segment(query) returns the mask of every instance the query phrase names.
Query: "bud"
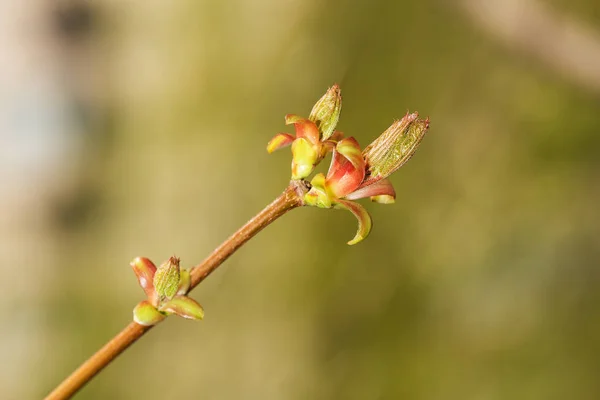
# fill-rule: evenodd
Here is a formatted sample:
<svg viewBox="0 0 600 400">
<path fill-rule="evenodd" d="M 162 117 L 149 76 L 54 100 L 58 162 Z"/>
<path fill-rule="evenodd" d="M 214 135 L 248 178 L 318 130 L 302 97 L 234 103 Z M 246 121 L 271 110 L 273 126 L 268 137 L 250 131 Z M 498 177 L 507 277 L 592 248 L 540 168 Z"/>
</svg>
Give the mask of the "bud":
<svg viewBox="0 0 600 400">
<path fill-rule="evenodd" d="M 154 281 L 153 281 L 156 293 L 161 298 L 165 297 L 169 299 L 173 298 L 178 290 L 180 279 L 180 259 L 175 256 L 171 257 L 158 268 L 154 276 Z"/>
<path fill-rule="evenodd" d="M 142 301 L 136 305 L 133 311 L 133 318 L 136 323 L 143 326 L 150 326 L 154 325 L 163 320 L 166 316 L 160 312 L 148 301 Z"/>
<path fill-rule="evenodd" d="M 191 284 L 191 278 L 190 271 L 186 269 L 184 269 L 180 271 L 180 281 L 178 286 L 177 295 L 185 295 L 189 291 Z"/>
<path fill-rule="evenodd" d="M 422 120 L 418 118 L 418 113 L 407 114 L 400 120 L 395 122 L 362 152 L 367 164 L 367 170 L 368 176 L 363 184 L 364 187 L 385 178 L 398 169 L 414 154 L 429 126 L 429 119 Z"/>
<path fill-rule="evenodd" d="M 338 198 L 342 198 L 357 189 L 364 180 L 366 163 L 362 156 L 360 147 L 355 138 L 351 137 L 342 140 L 337 143 L 326 179 L 326 185 L 329 193 Z"/>
<path fill-rule="evenodd" d="M 175 296 L 174 298 L 168 301 L 161 306 L 160 310 L 169 314 L 175 314 L 184 318 L 198 320 L 203 319 L 204 315 L 204 311 L 201 305 L 194 300 L 186 296 Z"/>
<path fill-rule="evenodd" d="M 154 277 L 156 269 L 155 265 L 148 258 L 140 257 L 136 257 L 130 264 L 132 268 L 138 279 L 139 284 L 145 292 L 149 299 L 153 298 L 155 293 L 153 282 Z"/>
<path fill-rule="evenodd" d="M 320 173 L 315 175 L 311 181 L 311 188 L 304 198 L 305 205 L 311 206 L 315 206 L 321 208 L 332 208 L 332 201 L 330 196 L 326 188 L 326 179 L 324 173 Z"/>
<path fill-rule="evenodd" d="M 305 178 L 311 174 L 316 164 L 319 160 L 319 152 L 315 149 L 315 145 L 311 144 L 306 138 L 297 138 L 292 145 L 292 152 L 293 156 L 292 163 L 292 179 L 296 180 Z"/>
<path fill-rule="evenodd" d="M 315 123 L 321 134 L 321 140 L 327 140 L 332 136 L 340 116 L 342 104 L 341 92 L 339 87 L 337 84 L 328 89 L 328 90 L 317 102 L 312 109 L 308 119 Z"/>
</svg>

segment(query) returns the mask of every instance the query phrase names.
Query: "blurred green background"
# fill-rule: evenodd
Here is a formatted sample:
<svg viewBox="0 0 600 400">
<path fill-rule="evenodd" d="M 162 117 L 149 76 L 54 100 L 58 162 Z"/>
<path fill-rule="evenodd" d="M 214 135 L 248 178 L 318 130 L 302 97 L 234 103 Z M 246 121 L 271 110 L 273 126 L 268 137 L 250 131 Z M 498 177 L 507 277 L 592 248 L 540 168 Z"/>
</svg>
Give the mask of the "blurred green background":
<svg viewBox="0 0 600 400">
<path fill-rule="evenodd" d="M 395 206 L 366 204 L 375 222 L 370 238 L 356 246 L 346 246 L 357 226 L 350 213 L 309 208 L 296 210 L 269 227 L 238 252 L 192 294 L 207 310 L 204 322 L 195 323 L 173 318 L 153 330 L 77 394 L 80 399 L 565 399 L 600 399 L 600 3 L 594 0 L 542 0 L 282 1 L 33 1 L 6 0 L 0 8 L 0 198 L 1 338 L 0 397 L 6 399 L 40 398 L 131 320 L 131 308 L 144 297 L 128 264 L 137 255 L 159 262 L 176 253 L 186 267 L 197 264 L 217 245 L 282 191 L 289 177 L 289 150 L 267 155 L 265 145 L 276 132 L 291 131 L 282 123 L 285 113 L 306 114 L 329 86 L 339 82 L 345 100 L 339 128 L 364 146 L 409 109 L 431 118 L 431 128 L 413 159 L 391 178 L 399 195 Z"/>
</svg>

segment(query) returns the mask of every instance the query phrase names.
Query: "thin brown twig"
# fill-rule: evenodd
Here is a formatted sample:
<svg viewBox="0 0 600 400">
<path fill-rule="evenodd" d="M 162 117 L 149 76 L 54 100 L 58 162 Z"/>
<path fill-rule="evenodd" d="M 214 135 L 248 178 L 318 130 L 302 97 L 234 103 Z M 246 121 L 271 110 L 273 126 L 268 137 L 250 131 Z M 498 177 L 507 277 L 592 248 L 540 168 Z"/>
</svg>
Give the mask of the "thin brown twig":
<svg viewBox="0 0 600 400">
<path fill-rule="evenodd" d="M 191 290 L 195 287 L 217 268 L 240 247 L 269 224 L 289 211 L 303 204 L 303 198 L 308 189 L 307 183 L 303 181 L 292 181 L 283 193 L 220 245 L 201 263 L 191 270 Z M 152 328 L 151 326 L 142 326 L 132 322 L 100 349 L 64 380 L 44 399 L 49 400 L 58 400 L 67 399 L 71 397 L 114 359 Z"/>
</svg>

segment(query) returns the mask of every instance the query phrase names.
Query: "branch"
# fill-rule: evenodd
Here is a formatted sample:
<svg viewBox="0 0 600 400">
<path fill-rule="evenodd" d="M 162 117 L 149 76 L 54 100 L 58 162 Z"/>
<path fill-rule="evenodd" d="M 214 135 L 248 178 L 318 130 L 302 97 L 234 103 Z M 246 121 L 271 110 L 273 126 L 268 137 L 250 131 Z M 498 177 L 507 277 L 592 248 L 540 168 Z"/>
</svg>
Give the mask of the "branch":
<svg viewBox="0 0 600 400">
<path fill-rule="evenodd" d="M 364 239 L 369 233 L 372 225 L 371 218 L 366 209 L 352 200 L 369 197 L 375 202 L 389 204 L 395 201 L 395 192 L 387 177 L 403 165 L 413 154 L 429 127 L 429 119 L 419 119 L 417 113 L 407 113 L 401 120 L 396 122 L 377 139 L 363 151 L 353 137 L 343 138 L 343 134 L 335 129 L 341 110 L 341 96 L 339 86 L 334 84 L 314 106 L 308 119 L 292 114 L 286 115 L 286 124 L 293 124 L 297 135 L 278 134 L 267 144 L 267 151 L 272 152 L 283 147 L 292 146 L 292 181 L 283 193 L 218 247 L 200 264 L 192 269 L 183 289 L 179 266 L 179 259 L 172 257 L 157 269 L 152 262 L 142 257 L 136 259 L 131 264 L 148 299 L 139 303 L 134 310 L 134 320 L 145 325 L 133 322 L 84 363 L 47 396 L 46 400 L 66 399 L 73 395 L 114 359 L 170 312 L 188 318 L 199 319 L 203 314 L 200 305 L 185 295 L 199 284 L 240 247 L 261 230 L 293 208 L 305 205 L 328 209 L 339 208 L 351 211 L 358 220 L 358 232 L 348 244 L 353 245 Z M 334 153 L 328 174 L 315 174 L 310 184 L 303 180 L 313 173 L 315 167 L 329 151 Z M 180 289 L 184 292 L 176 296 Z"/>
<path fill-rule="evenodd" d="M 190 272 L 191 280 L 191 291 L 215 270 L 230 256 L 239 248 L 264 228 L 290 210 L 303 205 L 303 198 L 309 188 L 304 180 L 292 181 L 283 193 L 220 245 L 200 264 L 194 267 Z M 132 322 L 86 361 L 50 393 L 45 399 L 50 400 L 68 399 L 72 396 L 113 360 L 150 330 L 153 326 L 144 326 Z"/>
</svg>

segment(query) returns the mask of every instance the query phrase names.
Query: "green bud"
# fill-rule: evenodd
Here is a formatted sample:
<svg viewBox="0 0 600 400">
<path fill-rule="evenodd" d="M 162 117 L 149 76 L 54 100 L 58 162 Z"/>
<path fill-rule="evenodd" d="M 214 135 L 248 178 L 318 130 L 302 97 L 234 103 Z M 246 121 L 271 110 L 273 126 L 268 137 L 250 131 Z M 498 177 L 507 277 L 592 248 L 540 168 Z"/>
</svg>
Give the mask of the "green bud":
<svg viewBox="0 0 600 400">
<path fill-rule="evenodd" d="M 166 298 L 171 299 L 178 291 L 180 279 L 180 259 L 175 256 L 171 257 L 158 268 L 154 276 L 153 285 L 154 283 L 155 290 L 159 298 Z"/>
<path fill-rule="evenodd" d="M 148 301 L 142 301 L 136 305 L 133 311 L 133 318 L 136 323 L 140 325 L 146 326 L 150 326 L 154 325 L 163 320 L 166 316 L 160 312 Z"/>
<path fill-rule="evenodd" d="M 318 128 L 321 135 L 321 140 L 327 140 L 333 135 L 340 116 L 342 104 L 341 92 L 339 87 L 337 84 L 328 89 L 324 96 L 319 99 L 312 109 L 309 118 L 309 120 L 315 123 Z"/>
<path fill-rule="evenodd" d="M 175 314 L 184 318 L 198 320 L 203 319 L 204 315 L 204 311 L 201 305 L 193 299 L 186 296 L 175 296 L 174 298 L 168 301 L 161 306 L 160 310 L 169 314 Z"/>
<path fill-rule="evenodd" d="M 185 295 L 189 291 L 191 284 L 191 278 L 190 271 L 186 269 L 184 269 L 180 271 L 180 281 L 178 286 L 177 295 Z"/>
<path fill-rule="evenodd" d="M 400 120 L 395 122 L 371 144 L 364 149 L 363 155 L 367 163 L 368 175 L 363 184 L 363 187 L 385 178 L 402 166 L 415 152 L 422 139 L 429 127 L 429 119 L 423 120 L 418 118 L 418 113 L 407 114 Z"/>
<path fill-rule="evenodd" d="M 332 203 L 331 199 L 326 189 L 326 179 L 324 174 L 320 173 L 315 175 L 311 182 L 311 188 L 304 198 L 305 205 L 311 206 L 315 206 L 321 208 L 332 208 Z"/>
<path fill-rule="evenodd" d="M 292 163 L 292 179 L 296 180 L 305 178 L 311 174 L 315 165 L 319 160 L 319 154 L 317 150 L 315 150 L 315 145 L 311 144 L 307 139 L 299 138 L 292 143 L 292 152 L 293 156 Z"/>
</svg>

